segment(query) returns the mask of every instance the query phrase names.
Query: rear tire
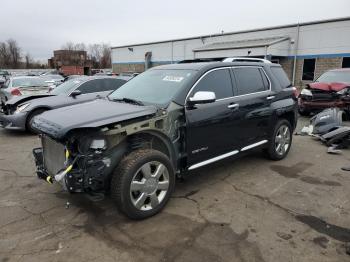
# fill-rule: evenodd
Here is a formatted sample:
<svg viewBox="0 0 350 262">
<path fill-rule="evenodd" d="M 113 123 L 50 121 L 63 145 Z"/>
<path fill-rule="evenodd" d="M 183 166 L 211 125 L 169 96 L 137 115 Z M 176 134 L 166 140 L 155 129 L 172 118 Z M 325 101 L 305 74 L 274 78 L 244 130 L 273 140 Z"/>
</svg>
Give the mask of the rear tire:
<svg viewBox="0 0 350 262">
<path fill-rule="evenodd" d="M 172 165 L 168 157 L 159 151 L 148 149 L 141 149 L 132 152 L 122 159 L 112 176 L 110 191 L 112 199 L 116 202 L 118 209 L 128 217 L 136 220 L 148 218 L 160 212 L 164 207 L 168 201 L 173 191 L 175 184 L 175 173 Z"/>
<path fill-rule="evenodd" d="M 291 147 L 292 141 L 292 128 L 290 122 L 285 119 L 282 119 L 278 121 L 270 138 L 269 141 L 268 147 L 264 150 L 265 155 L 270 159 L 273 160 L 280 160 L 284 159 L 287 155 Z"/>
<path fill-rule="evenodd" d="M 46 111 L 48 110 L 46 109 L 37 109 L 30 113 L 28 117 L 27 116 L 26 127 L 26 131 L 32 134 L 37 134 L 38 132 L 36 130 L 32 128 L 32 124 L 34 117 L 41 114 Z"/>
</svg>

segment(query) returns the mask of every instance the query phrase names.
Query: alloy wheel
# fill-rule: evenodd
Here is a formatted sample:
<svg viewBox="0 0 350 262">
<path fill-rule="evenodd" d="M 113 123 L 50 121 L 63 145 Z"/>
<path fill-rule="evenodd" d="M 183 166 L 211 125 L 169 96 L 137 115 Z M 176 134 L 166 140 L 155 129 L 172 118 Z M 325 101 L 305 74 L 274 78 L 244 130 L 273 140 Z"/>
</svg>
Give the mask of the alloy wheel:
<svg viewBox="0 0 350 262">
<path fill-rule="evenodd" d="M 291 135 L 289 127 L 286 125 L 281 125 L 278 130 L 276 134 L 275 141 L 275 149 L 277 154 L 281 156 L 283 156 L 288 150 L 290 146 L 291 139 Z"/>
<path fill-rule="evenodd" d="M 134 175 L 130 185 L 130 194 L 131 200 L 134 206 L 139 210 L 145 211 L 153 209 L 157 207 L 164 199 L 168 191 L 169 187 L 169 174 L 168 170 L 165 165 L 157 161 L 152 161 L 144 164 Z"/>
</svg>

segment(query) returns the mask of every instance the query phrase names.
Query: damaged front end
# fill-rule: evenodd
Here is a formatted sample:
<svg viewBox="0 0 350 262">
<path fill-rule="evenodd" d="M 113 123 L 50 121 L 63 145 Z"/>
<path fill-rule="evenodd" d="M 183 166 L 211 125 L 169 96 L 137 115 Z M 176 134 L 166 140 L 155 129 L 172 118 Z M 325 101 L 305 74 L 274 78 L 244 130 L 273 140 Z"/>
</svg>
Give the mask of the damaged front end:
<svg viewBox="0 0 350 262">
<path fill-rule="evenodd" d="M 142 107 L 137 106 L 133 107 L 139 111 L 138 116 L 132 115 L 120 117 L 114 116 L 109 123 L 99 126 L 94 122 L 90 122 L 84 126 L 77 126 L 76 122 L 70 126 L 59 125 L 52 121 L 52 115 L 57 115 L 57 110 L 49 111 L 35 118 L 33 125 L 41 134 L 42 148 L 33 149 L 38 177 L 50 183 L 59 182 L 68 192 L 81 192 L 95 194 L 108 192 L 112 174 L 123 157 L 133 150 L 141 148 L 150 148 L 158 150 L 168 155 L 173 160 L 176 168 L 175 155 L 179 156 L 181 144 L 179 137 L 183 119 L 182 107 L 172 103 L 167 110 L 145 108 L 141 111 Z M 115 119 L 122 120 L 114 122 Z"/>
<path fill-rule="evenodd" d="M 301 92 L 299 96 L 298 103 L 299 107 L 305 111 L 321 111 L 324 109 L 334 107 L 340 108 L 344 110 L 348 110 L 350 103 L 350 87 L 348 84 L 338 83 L 324 83 L 316 82 L 307 85 Z"/>
<path fill-rule="evenodd" d="M 114 148 L 111 144 L 112 140 L 100 136 L 95 132 L 83 135 L 79 131 L 67 141 L 65 145 L 58 143 L 46 135 L 41 135 L 42 144 L 42 148 L 37 148 L 33 150 L 38 178 L 43 179 L 49 183 L 57 182 L 61 184 L 63 188 L 69 192 L 88 192 L 93 193 L 104 192 L 108 190 L 109 180 L 109 176 L 116 164 L 116 159 L 120 159 L 125 151 L 123 143 L 113 142 L 118 144 L 118 148 Z M 107 148 L 111 146 L 113 150 Z M 79 138 L 76 137 L 79 133 Z"/>
</svg>

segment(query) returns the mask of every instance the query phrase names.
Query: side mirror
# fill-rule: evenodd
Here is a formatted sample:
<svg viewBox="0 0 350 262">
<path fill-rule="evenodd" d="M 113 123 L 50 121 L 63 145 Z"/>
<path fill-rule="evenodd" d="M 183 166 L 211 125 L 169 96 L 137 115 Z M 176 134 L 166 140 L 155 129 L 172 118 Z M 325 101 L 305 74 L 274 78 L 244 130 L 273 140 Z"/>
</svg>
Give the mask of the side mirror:
<svg viewBox="0 0 350 262">
<path fill-rule="evenodd" d="M 214 92 L 206 91 L 199 91 L 195 93 L 193 97 L 190 97 L 187 103 L 190 106 L 192 106 L 196 104 L 203 104 L 215 102 L 216 98 L 216 96 Z"/>
<path fill-rule="evenodd" d="M 81 95 L 81 91 L 77 90 L 75 90 L 69 95 L 74 98 L 79 95 Z"/>
</svg>

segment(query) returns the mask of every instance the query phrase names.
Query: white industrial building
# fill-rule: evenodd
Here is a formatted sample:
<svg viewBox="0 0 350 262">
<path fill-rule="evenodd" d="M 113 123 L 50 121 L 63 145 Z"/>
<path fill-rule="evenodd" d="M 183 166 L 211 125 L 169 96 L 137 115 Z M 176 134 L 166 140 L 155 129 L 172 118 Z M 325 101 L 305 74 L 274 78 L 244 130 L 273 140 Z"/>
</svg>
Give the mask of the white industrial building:
<svg viewBox="0 0 350 262">
<path fill-rule="evenodd" d="M 184 60 L 205 59 L 219 59 L 227 57 L 247 56 L 265 58 L 277 63 L 280 63 L 296 86 L 300 86 L 306 81 L 311 81 L 325 71 L 335 68 L 350 67 L 350 17 L 287 25 L 234 32 L 155 42 L 112 47 L 112 56 L 113 71 L 117 73 L 128 71 L 142 72 L 149 67 L 163 64 L 176 63 Z"/>
</svg>

